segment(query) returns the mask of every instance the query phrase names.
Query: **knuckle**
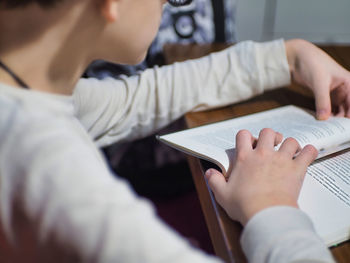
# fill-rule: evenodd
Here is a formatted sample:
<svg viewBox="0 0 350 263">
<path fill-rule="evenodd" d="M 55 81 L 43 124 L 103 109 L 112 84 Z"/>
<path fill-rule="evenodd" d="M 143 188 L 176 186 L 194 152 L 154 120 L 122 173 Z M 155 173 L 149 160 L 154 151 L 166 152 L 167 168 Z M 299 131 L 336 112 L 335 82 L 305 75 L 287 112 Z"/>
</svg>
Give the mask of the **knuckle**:
<svg viewBox="0 0 350 263">
<path fill-rule="evenodd" d="M 283 139 L 284 135 L 282 133 L 278 132 L 276 132 L 277 136 L 281 139 Z"/>
<path fill-rule="evenodd" d="M 312 145 L 307 145 L 303 148 L 306 149 L 304 150 L 308 152 L 315 157 L 318 155 L 318 150 Z"/>
<path fill-rule="evenodd" d="M 263 128 L 260 133 L 263 134 L 270 135 L 275 134 L 275 131 L 273 129 L 269 128 Z"/>
<path fill-rule="evenodd" d="M 291 137 L 287 137 L 289 138 L 286 138 L 285 142 L 287 143 L 285 144 L 292 144 L 296 146 L 300 147 L 300 146 L 297 140 Z"/>
<path fill-rule="evenodd" d="M 248 136 L 249 135 L 250 137 L 250 132 L 248 130 L 244 129 L 242 130 L 240 130 L 237 134 L 238 137 L 244 136 Z"/>
<path fill-rule="evenodd" d="M 269 156 L 270 154 L 269 150 L 262 148 L 264 149 L 258 149 L 257 152 L 256 152 L 259 158 L 263 159 Z"/>
<path fill-rule="evenodd" d="M 275 158 L 274 156 L 276 162 L 284 162 L 286 160 L 291 159 L 287 156 L 289 155 L 283 154 L 285 153 L 276 152 Z"/>
<path fill-rule="evenodd" d="M 238 151 L 236 155 L 236 157 L 237 161 L 242 162 L 246 160 L 247 158 L 247 153 L 243 151 Z"/>
</svg>

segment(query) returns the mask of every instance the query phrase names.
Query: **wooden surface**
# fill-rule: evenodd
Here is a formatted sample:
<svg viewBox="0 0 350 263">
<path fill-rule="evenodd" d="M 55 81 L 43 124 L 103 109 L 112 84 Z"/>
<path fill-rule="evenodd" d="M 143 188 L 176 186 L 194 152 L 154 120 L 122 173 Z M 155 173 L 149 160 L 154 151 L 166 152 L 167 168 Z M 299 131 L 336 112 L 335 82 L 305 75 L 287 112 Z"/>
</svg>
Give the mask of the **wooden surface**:
<svg viewBox="0 0 350 263">
<path fill-rule="evenodd" d="M 189 155 L 188 160 L 194 181 L 213 245 L 216 254 L 227 262 L 246 262 L 246 259 L 240 247 L 239 240 L 242 228 L 238 223 L 231 220 L 216 202 L 211 193 L 204 178 L 204 169 L 203 162 Z M 202 112 L 190 113 L 186 114 L 186 123 L 189 128 L 195 127 L 206 124 L 270 109 L 288 104 L 292 104 L 312 109 L 314 109 L 314 102 L 311 93 L 305 89 L 295 85 L 289 87 L 277 89 L 243 102 L 219 109 Z M 177 45 L 167 45 L 164 50 L 167 64 L 179 61 L 201 57 L 211 52 L 218 51 L 228 46 L 219 44 L 201 46 L 197 45 L 189 45 L 185 46 Z M 346 46 L 323 46 L 322 48 L 343 66 L 350 71 L 350 47 Z M 343 263 L 350 262 L 350 242 L 346 242 L 331 249 L 332 252 L 337 261 Z"/>
</svg>

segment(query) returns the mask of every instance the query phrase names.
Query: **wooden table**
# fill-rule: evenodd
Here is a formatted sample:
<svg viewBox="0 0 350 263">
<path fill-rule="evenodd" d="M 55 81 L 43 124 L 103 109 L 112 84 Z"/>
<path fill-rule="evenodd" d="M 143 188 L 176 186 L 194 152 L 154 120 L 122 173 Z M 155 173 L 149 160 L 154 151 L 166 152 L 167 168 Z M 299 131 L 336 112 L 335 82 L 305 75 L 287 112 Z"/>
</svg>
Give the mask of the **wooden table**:
<svg viewBox="0 0 350 263">
<path fill-rule="evenodd" d="M 227 262 L 246 262 L 246 259 L 240 247 L 239 240 L 242 229 L 240 224 L 231 220 L 217 203 L 208 187 L 204 177 L 205 165 L 198 159 L 192 156 L 188 156 L 189 163 L 193 178 L 208 228 L 214 249 L 216 254 Z M 222 108 L 203 112 L 188 113 L 185 118 L 188 127 L 191 128 L 210 123 L 228 119 L 266 110 L 285 105 L 292 104 L 312 109 L 314 109 L 314 101 L 310 92 L 296 85 L 291 86 L 274 90 L 249 100 Z M 178 61 L 183 61 L 187 59 L 198 58 L 211 52 L 220 50 L 228 46 L 224 44 L 214 44 L 212 45 L 167 45 L 164 49 L 166 62 L 169 64 Z M 343 66 L 350 71 L 350 46 L 323 46 L 322 48 Z M 331 249 L 334 256 L 338 262 L 350 262 L 350 242 L 346 242 Z"/>
</svg>

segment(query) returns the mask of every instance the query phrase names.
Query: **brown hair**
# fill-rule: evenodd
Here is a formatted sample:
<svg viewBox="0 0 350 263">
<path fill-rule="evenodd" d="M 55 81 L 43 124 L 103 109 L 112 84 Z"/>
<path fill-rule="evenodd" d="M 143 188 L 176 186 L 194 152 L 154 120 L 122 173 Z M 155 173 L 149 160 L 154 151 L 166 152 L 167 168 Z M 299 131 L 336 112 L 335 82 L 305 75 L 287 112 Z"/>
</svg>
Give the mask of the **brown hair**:
<svg viewBox="0 0 350 263">
<path fill-rule="evenodd" d="M 63 1 L 61 0 L 0 0 L 0 9 L 3 8 L 7 9 L 6 8 L 10 9 L 11 8 L 15 8 L 24 7 L 30 4 L 34 4 L 35 3 L 44 8 L 48 8 L 53 6 L 59 2 Z"/>
</svg>

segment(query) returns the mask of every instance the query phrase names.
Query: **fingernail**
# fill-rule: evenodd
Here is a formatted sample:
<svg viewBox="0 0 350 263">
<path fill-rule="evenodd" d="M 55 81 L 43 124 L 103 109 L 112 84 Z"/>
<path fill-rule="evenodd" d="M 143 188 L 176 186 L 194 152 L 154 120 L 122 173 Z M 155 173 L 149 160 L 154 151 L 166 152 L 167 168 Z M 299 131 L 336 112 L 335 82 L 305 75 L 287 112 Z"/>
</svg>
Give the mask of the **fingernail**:
<svg viewBox="0 0 350 263">
<path fill-rule="evenodd" d="M 317 118 L 322 120 L 327 118 L 326 114 L 327 114 L 326 110 L 322 109 L 322 110 L 317 111 Z"/>
</svg>

